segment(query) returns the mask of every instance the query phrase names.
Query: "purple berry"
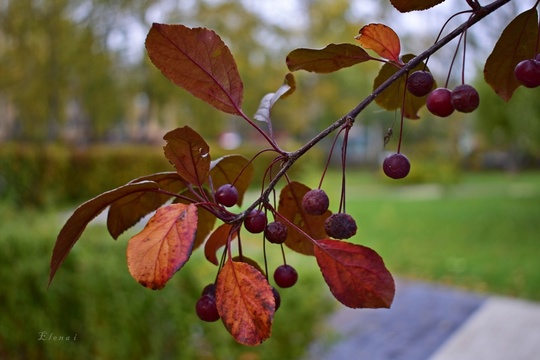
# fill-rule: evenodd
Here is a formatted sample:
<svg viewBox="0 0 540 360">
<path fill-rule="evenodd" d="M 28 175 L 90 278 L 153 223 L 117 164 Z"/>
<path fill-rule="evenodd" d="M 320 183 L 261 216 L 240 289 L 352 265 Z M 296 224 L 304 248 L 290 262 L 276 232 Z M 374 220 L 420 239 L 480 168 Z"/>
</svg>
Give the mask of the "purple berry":
<svg viewBox="0 0 540 360">
<path fill-rule="evenodd" d="M 399 179 L 403 178 L 407 176 L 410 170 L 410 163 L 407 157 L 400 153 L 394 153 L 389 155 L 384 159 L 383 164 L 383 170 L 386 175 L 391 178 L 395 179 Z"/>
<path fill-rule="evenodd" d="M 446 88 L 438 88 L 430 92 L 426 100 L 426 105 L 429 111 L 433 114 L 437 116 L 444 117 L 451 115 L 454 111 L 454 107 L 451 100 L 452 96 L 450 90 Z"/>
<path fill-rule="evenodd" d="M 215 198 L 218 203 L 227 207 L 231 207 L 237 204 L 238 198 L 238 190 L 232 184 L 226 184 L 219 187 L 215 194 Z"/>
<path fill-rule="evenodd" d="M 464 113 L 469 113 L 477 109 L 479 105 L 480 100 L 479 95 L 476 89 L 470 85 L 466 84 L 463 84 L 456 87 L 452 92 L 452 99 L 451 97 L 452 104 L 457 111 Z"/>
<path fill-rule="evenodd" d="M 244 226 L 249 232 L 254 233 L 260 233 L 264 231 L 266 227 L 267 223 L 267 219 L 266 215 L 263 211 L 259 210 L 253 210 L 244 221 Z"/>
<path fill-rule="evenodd" d="M 272 243 L 277 244 L 281 244 L 285 242 L 288 234 L 288 230 L 287 226 L 280 222 L 276 221 L 268 224 L 265 230 L 265 235 L 266 239 Z"/>
<path fill-rule="evenodd" d="M 277 267 L 274 273 L 274 280 L 279 287 L 284 288 L 288 288 L 293 286 L 297 281 L 298 275 L 295 269 L 292 266 L 284 264 L 286 265 L 281 265 Z"/>
<path fill-rule="evenodd" d="M 434 84 L 433 76 L 429 72 L 425 71 L 415 71 L 408 77 L 407 82 L 407 88 L 410 93 L 418 97 L 422 97 L 428 94 L 431 90 Z"/>
<path fill-rule="evenodd" d="M 337 239 L 346 239 L 350 238 L 355 235 L 357 231 L 357 227 L 356 222 L 352 216 L 348 214 L 344 213 L 335 213 L 326 219 L 324 224 L 326 233 L 331 237 Z"/>
<path fill-rule="evenodd" d="M 528 88 L 534 88 L 540 86 L 540 60 L 538 60 L 539 54 L 533 59 L 524 60 L 518 63 L 514 70 L 515 77 L 521 84 Z"/>
<path fill-rule="evenodd" d="M 199 318 L 204 321 L 209 322 L 214 322 L 220 319 L 220 316 L 217 310 L 216 302 L 215 298 L 209 295 L 202 295 L 198 300 L 196 304 L 196 312 Z"/>
<path fill-rule="evenodd" d="M 319 215 L 323 214 L 328 210 L 329 204 L 329 199 L 327 195 L 324 190 L 318 189 L 314 189 L 307 192 L 304 196 L 302 200 L 302 206 L 305 212 L 310 215 Z"/>
</svg>

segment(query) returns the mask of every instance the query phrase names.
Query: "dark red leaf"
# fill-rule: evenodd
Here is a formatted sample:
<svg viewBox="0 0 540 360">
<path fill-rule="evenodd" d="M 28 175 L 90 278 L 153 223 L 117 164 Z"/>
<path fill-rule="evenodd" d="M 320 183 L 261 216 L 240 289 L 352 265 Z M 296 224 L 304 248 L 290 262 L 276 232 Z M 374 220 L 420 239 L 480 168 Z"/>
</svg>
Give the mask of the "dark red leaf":
<svg viewBox="0 0 540 360">
<path fill-rule="evenodd" d="M 245 192 L 247 191 L 254 175 L 254 168 L 252 163 L 248 159 L 241 155 L 226 155 L 211 162 L 210 176 L 211 176 L 214 189 L 218 189 L 221 185 L 234 183 L 234 185 L 238 191 L 238 199 L 237 204 L 242 205 Z"/>
<path fill-rule="evenodd" d="M 202 28 L 189 28 L 182 25 L 171 25 L 154 23 L 146 38 L 146 49 L 151 60 L 154 64 L 166 77 L 177 85 L 184 88 L 195 96 L 224 112 L 234 114 L 241 114 L 241 106 L 243 94 L 243 85 L 234 59 L 229 49 L 214 31 Z"/>
<path fill-rule="evenodd" d="M 389 308 L 392 304 L 395 292 L 395 284 L 392 276 L 385 266 L 381 257 L 373 250 L 367 247 L 338 240 L 325 239 L 317 241 L 318 246 L 315 247 L 315 255 L 324 278 L 334 296 L 343 304 L 352 308 Z"/>
<path fill-rule="evenodd" d="M 406 86 L 405 77 L 402 77 L 387 88 L 374 100 L 378 105 L 387 110 L 394 110 L 402 107 L 404 92 Z M 410 119 L 419 119 L 418 112 L 426 103 L 427 95 L 423 97 L 416 97 L 407 91 L 405 99 L 404 116 Z M 396 67 L 390 64 L 384 64 L 374 81 L 373 90 L 377 88 L 399 70 Z M 402 60 L 406 63 L 415 57 L 412 53 L 402 56 Z M 424 67 L 422 63 L 411 69 L 410 73 L 418 70 L 429 69 Z M 438 85 L 434 82 L 433 89 Z"/>
<path fill-rule="evenodd" d="M 232 225 L 228 224 L 222 224 L 210 235 L 205 245 L 204 251 L 206 259 L 215 265 L 219 265 L 219 261 L 217 257 L 217 250 L 231 241 L 237 237 L 238 231 L 231 233 Z"/>
<path fill-rule="evenodd" d="M 408 12 L 418 10 L 423 10 L 428 9 L 441 3 L 446 0 L 389 0 L 392 4 L 398 11 L 403 12 Z"/>
<path fill-rule="evenodd" d="M 151 181 L 142 181 L 137 183 L 129 184 L 120 187 L 104 193 L 84 203 L 78 207 L 64 225 L 57 238 L 50 263 L 50 267 L 49 286 L 58 268 L 63 262 L 74 245 L 79 239 L 88 223 L 101 213 L 108 206 L 112 203 L 126 196 L 136 193 L 158 189 L 159 185 L 155 182 Z"/>
<path fill-rule="evenodd" d="M 393 29 L 383 24 L 368 24 L 360 29 L 359 34 L 356 38 L 357 40 L 363 48 L 372 50 L 384 59 L 390 60 L 396 63 L 401 63 L 399 58 L 401 50 L 400 45 L 400 39 Z"/>
<path fill-rule="evenodd" d="M 207 181 L 210 170 L 210 166 L 211 160 L 209 152 L 209 146 L 197 132 L 187 126 L 170 131 L 163 138 L 168 142 L 164 147 L 164 152 L 166 157 L 175 167 L 179 175 L 184 179 L 193 185 L 200 186 Z"/>
<path fill-rule="evenodd" d="M 171 198 L 171 196 L 153 192 L 139 192 L 124 197 L 112 203 L 108 211 L 107 222 L 107 227 L 112 237 L 116 239 L 125 231 L 140 221 L 140 219 L 157 209 Z M 131 183 L 137 183 L 143 181 L 153 181 L 159 184 L 159 188 L 173 193 L 177 193 L 183 189 L 185 185 L 180 176 L 174 172 L 163 172 L 141 177 L 130 182 Z"/>
<path fill-rule="evenodd" d="M 365 50 L 352 44 L 329 44 L 323 49 L 307 49 L 303 48 L 294 50 L 287 55 L 286 62 L 289 70 L 292 71 L 302 70 L 319 73 L 328 73 L 336 71 L 340 69 L 352 66 L 372 59 Z"/>
<path fill-rule="evenodd" d="M 146 226 L 141 232 L 130 239 L 127 248 L 127 256 L 128 268 L 132 276 L 142 285 L 153 290 L 162 289 L 168 281 L 188 260 L 191 255 L 197 227 L 197 207 L 192 204 L 171 204 L 158 209 L 156 213 L 149 221 Z"/>
<path fill-rule="evenodd" d="M 294 224 L 304 232 L 314 239 L 322 239 L 327 237 L 324 225 L 325 220 L 332 214 L 328 209 L 323 215 L 309 215 L 303 210 L 302 203 L 303 196 L 310 190 L 310 188 L 298 182 L 292 182 L 282 189 L 279 200 L 278 209 L 279 214 Z M 313 242 L 306 237 L 304 233 L 299 232 L 297 228 L 284 223 L 288 228 L 288 235 L 285 244 L 294 251 L 307 255 L 314 255 Z"/>
<path fill-rule="evenodd" d="M 273 317 L 275 310 L 275 301 L 271 286 L 261 272 L 249 264 L 242 262 L 227 261 L 219 273 L 216 288 L 216 302 L 218 311 L 226 328 L 236 341 L 242 344 L 253 346 L 258 345 L 270 337 Z"/>
<path fill-rule="evenodd" d="M 507 101 L 512 97 L 513 93 L 521 84 L 516 80 L 514 73 L 514 69 L 519 62 L 526 59 L 533 59 L 535 55 L 535 50 L 538 37 L 538 13 L 535 7 L 519 15 L 512 21 L 508 25 L 504 30 L 487 60 L 484 69 L 484 76 L 486 81 L 503 100 Z"/>
</svg>

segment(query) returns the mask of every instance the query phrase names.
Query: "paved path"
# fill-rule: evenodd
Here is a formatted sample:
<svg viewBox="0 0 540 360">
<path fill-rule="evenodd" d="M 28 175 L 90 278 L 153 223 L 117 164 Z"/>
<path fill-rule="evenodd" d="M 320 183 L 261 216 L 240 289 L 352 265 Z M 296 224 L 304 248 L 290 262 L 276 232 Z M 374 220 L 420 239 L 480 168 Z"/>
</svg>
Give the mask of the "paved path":
<svg viewBox="0 0 540 360">
<path fill-rule="evenodd" d="M 307 359 L 320 360 L 352 360 L 485 360 L 540 360 L 540 304 L 507 298 L 482 296 L 437 285 L 399 280 L 397 284 L 396 298 L 390 310 L 356 310 L 344 308 L 333 314 L 328 322 L 328 339 L 320 338 L 310 349 Z"/>
</svg>

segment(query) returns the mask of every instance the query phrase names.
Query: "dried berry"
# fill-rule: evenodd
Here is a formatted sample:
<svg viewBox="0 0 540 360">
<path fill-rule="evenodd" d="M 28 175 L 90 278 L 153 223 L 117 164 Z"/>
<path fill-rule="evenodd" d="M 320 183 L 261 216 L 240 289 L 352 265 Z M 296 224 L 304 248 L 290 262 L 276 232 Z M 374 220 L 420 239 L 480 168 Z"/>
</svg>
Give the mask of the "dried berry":
<svg viewBox="0 0 540 360">
<path fill-rule="evenodd" d="M 356 222 L 352 216 L 348 214 L 344 213 L 336 213 L 327 218 L 324 225 L 326 233 L 331 237 L 337 239 L 347 239 L 355 235 L 357 231 L 357 227 Z"/>
</svg>

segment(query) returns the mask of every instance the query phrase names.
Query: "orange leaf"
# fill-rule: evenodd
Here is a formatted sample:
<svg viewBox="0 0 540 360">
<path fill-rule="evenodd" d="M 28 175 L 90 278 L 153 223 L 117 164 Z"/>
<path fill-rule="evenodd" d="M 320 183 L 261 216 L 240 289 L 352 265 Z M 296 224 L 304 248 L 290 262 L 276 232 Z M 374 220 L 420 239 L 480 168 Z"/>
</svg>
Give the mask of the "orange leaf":
<svg viewBox="0 0 540 360">
<path fill-rule="evenodd" d="M 408 12 L 418 10 L 423 10 L 428 9 L 445 1 L 446 0 L 389 0 L 392 4 L 398 11 L 403 12 Z"/>
<path fill-rule="evenodd" d="M 158 208 L 170 199 L 170 196 L 154 192 L 139 192 L 124 197 L 112 203 L 109 209 L 107 219 L 107 228 L 112 237 L 116 239 L 126 230 L 133 226 L 142 218 Z M 174 172 L 163 172 L 141 177 L 130 182 L 135 183 L 148 180 L 153 181 L 159 184 L 159 188 L 176 194 L 186 186 L 178 174 Z"/>
<path fill-rule="evenodd" d="M 194 250 L 204 243 L 205 239 L 210 233 L 214 227 L 216 220 L 216 216 L 206 209 L 202 207 L 198 207 L 197 231 L 193 246 L 193 250 Z M 197 197 L 190 191 L 187 190 L 180 194 L 194 201 L 190 201 L 185 199 L 175 199 L 174 203 L 190 204 L 198 202 Z M 208 199 L 209 195 L 206 190 L 205 195 Z"/>
<path fill-rule="evenodd" d="M 404 92 L 406 84 L 405 78 L 401 77 L 400 79 L 394 82 L 379 95 L 375 100 L 378 105 L 387 110 L 393 110 L 403 107 L 403 101 Z M 406 91 L 405 98 L 404 117 L 411 119 L 419 119 L 418 112 L 426 103 L 427 95 L 422 97 L 417 97 Z M 396 67 L 390 64 L 384 64 L 381 68 L 378 75 L 374 81 L 373 88 L 374 90 L 398 71 Z M 415 57 L 412 53 L 402 56 L 402 60 L 406 63 Z M 422 63 L 411 69 L 410 74 L 415 71 L 425 69 L 424 65 Z M 438 85 L 434 82 L 433 89 Z"/>
<path fill-rule="evenodd" d="M 127 249 L 127 256 L 128 268 L 131 274 L 141 285 L 155 290 L 163 288 L 167 282 L 188 260 L 191 254 L 197 228 L 197 209 L 196 205 L 172 204 L 158 209 L 156 213 L 149 221 L 146 226 L 141 232 L 130 239 Z"/>
<path fill-rule="evenodd" d="M 367 247 L 337 240 L 326 239 L 317 241 L 318 246 L 315 247 L 315 256 L 324 278 L 334 296 L 344 305 L 353 308 L 390 308 L 395 292 L 395 284 L 392 276 L 386 268 L 382 259 L 375 251 Z"/>
<path fill-rule="evenodd" d="M 220 264 L 216 254 L 216 253 L 219 248 L 226 245 L 230 238 L 230 241 L 237 237 L 238 232 L 236 231 L 231 234 L 232 225 L 228 224 L 222 224 L 211 234 L 206 243 L 204 250 L 205 256 L 207 260 L 216 265 Z"/>
<path fill-rule="evenodd" d="M 401 63 L 399 57 L 401 49 L 400 48 L 400 41 L 398 35 L 389 27 L 383 24 L 369 24 L 360 29 L 359 34 L 356 38 L 363 48 L 372 50 L 383 58 L 390 60 L 396 63 Z"/>
<path fill-rule="evenodd" d="M 304 48 L 296 49 L 289 53 L 286 59 L 287 68 L 291 71 L 304 70 L 309 72 L 322 73 L 329 73 L 373 59 L 364 49 L 354 45 L 353 44 L 329 44 L 323 49 L 306 49 Z"/>
<path fill-rule="evenodd" d="M 145 45 L 149 56 L 154 65 L 170 80 L 177 85 L 185 89 L 195 96 L 224 112 L 234 114 L 241 114 L 240 108 L 243 95 L 243 85 L 234 59 L 229 49 L 214 31 L 202 28 L 189 28 L 182 25 L 154 24 L 148 34 Z"/>
<path fill-rule="evenodd" d="M 270 337 L 273 318 L 275 310 L 275 301 L 271 287 L 264 275 L 258 270 L 249 264 L 242 262 L 227 261 L 219 273 L 216 288 L 216 302 L 218 311 L 226 328 L 236 341 L 242 344 L 253 346 L 258 345 Z"/>
<path fill-rule="evenodd" d="M 49 286 L 58 268 L 63 262 L 74 245 L 79 239 L 88 223 L 101 213 L 108 206 L 117 200 L 135 193 L 147 191 L 159 188 L 158 184 L 152 181 L 143 181 L 133 184 L 128 184 L 102 194 L 84 203 L 78 207 L 67 221 L 61 230 L 57 238 L 53 251 L 50 264 Z"/>
<path fill-rule="evenodd" d="M 238 199 L 237 204 L 242 205 L 244 195 L 248 188 L 252 180 L 254 173 L 254 167 L 252 162 L 248 159 L 241 155 L 227 155 L 211 162 L 211 166 L 210 175 L 212 179 L 213 188 L 217 190 L 221 185 L 234 183 L 235 186 L 238 191 Z"/>
<path fill-rule="evenodd" d="M 305 213 L 302 206 L 302 201 L 303 197 L 311 188 L 297 182 L 292 182 L 281 190 L 279 201 L 278 210 L 280 214 L 314 239 L 322 239 L 327 237 L 324 227 L 324 221 L 331 215 L 331 211 L 327 210 L 323 215 L 310 215 Z M 288 236 L 285 243 L 291 249 L 302 254 L 309 255 L 314 255 L 313 244 L 304 234 L 299 232 L 296 228 L 285 223 L 288 228 Z"/>
<path fill-rule="evenodd" d="M 164 152 L 166 157 L 175 167 L 179 175 L 191 184 L 199 186 L 207 181 L 210 169 L 211 158 L 209 152 L 209 146 L 197 132 L 187 126 L 170 131 L 163 138 L 168 142 L 164 147 Z"/>
<path fill-rule="evenodd" d="M 520 85 L 514 74 L 514 69 L 520 61 L 534 58 L 537 41 L 539 36 L 538 29 L 538 13 L 535 7 L 517 16 L 504 30 L 487 60 L 484 69 L 484 76 L 486 81 L 503 100 L 507 101 L 512 97 L 513 93 Z"/>
</svg>

